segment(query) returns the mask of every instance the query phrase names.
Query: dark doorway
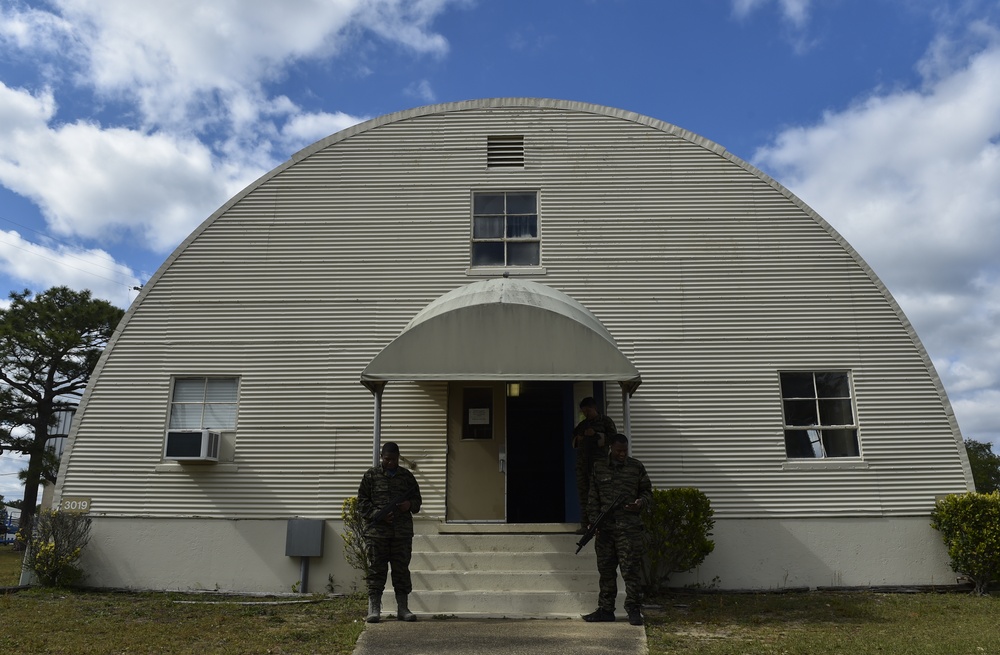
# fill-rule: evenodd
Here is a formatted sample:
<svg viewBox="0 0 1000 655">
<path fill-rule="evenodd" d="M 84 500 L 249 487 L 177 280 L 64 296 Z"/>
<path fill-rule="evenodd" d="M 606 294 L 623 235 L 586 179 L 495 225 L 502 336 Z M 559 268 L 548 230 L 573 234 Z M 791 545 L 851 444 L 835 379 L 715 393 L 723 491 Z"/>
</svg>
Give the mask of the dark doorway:
<svg viewBox="0 0 1000 655">
<path fill-rule="evenodd" d="M 565 521 L 565 462 L 566 444 L 572 429 L 572 384 L 559 382 L 520 382 L 517 395 L 509 394 L 507 400 L 507 521 L 511 523 L 556 523 Z"/>
</svg>

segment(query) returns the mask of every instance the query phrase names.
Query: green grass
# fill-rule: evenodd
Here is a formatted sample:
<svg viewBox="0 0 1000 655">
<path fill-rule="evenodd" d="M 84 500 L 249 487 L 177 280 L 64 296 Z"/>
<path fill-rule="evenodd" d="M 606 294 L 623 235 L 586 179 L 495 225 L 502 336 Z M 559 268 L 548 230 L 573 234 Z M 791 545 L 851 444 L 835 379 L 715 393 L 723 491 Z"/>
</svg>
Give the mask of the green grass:
<svg viewBox="0 0 1000 655">
<path fill-rule="evenodd" d="M 21 573 L 21 569 L 22 553 L 16 552 L 8 545 L 4 545 L 0 547 L 0 587 L 13 586 L 18 585 Z"/>
<path fill-rule="evenodd" d="M 1000 597 L 977 597 L 962 593 L 885 594 L 869 592 L 813 592 L 780 594 L 680 594 L 659 600 L 660 608 L 648 610 L 646 628 L 650 655 L 681 653 L 694 655 L 793 654 L 907 655 L 1000 654 Z M 157 593 L 125 593 L 34 589 L 0 597 L 0 616 L 8 629 L 0 630 L 0 653 L 47 653 L 82 654 L 135 652 L 144 653 L 266 654 L 351 653 L 364 627 L 365 600 L 361 597 L 341 598 L 305 596 L 314 602 L 290 602 L 296 598 L 231 598 L 222 596 Z M 17 585 L 21 555 L 4 546 L 0 551 L 0 586 Z M 236 604 L 237 599 L 255 604 Z"/>
<path fill-rule="evenodd" d="M 807 593 L 744 595 L 680 595 L 661 600 L 662 609 L 648 611 L 646 628 L 650 655 L 681 653 L 693 655 L 780 654 L 922 655 L 987 654 L 1000 653 L 1000 597 L 976 597 L 962 593 L 938 594 L 904 594 L 813 592 Z"/>
<path fill-rule="evenodd" d="M 0 597 L 0 613 L 7 629 L 0 631 L 0 653 L 61 653 L 70 654 L 135 653 L 264 654 L 285 655 L 315 653 L 350 654 L 364 626 L 364 600 L 360 598 L 307 597 L 314 602 L 296 602 L 292 599 L 243 598 L 248 604 L 238 604 L 231 598 L 155 593 L 70 592 L 65 590 L 34 589 Z"/>
</svg>

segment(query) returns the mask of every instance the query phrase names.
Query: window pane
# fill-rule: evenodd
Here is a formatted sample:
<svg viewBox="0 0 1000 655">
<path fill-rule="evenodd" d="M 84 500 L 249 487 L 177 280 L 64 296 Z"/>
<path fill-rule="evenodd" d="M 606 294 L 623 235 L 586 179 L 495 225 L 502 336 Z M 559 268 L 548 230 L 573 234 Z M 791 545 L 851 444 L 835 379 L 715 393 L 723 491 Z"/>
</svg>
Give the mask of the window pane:
<svg viewBox="0 0 1000 655">
<path fill-rule="evenodd" d="M 504 221 L 503 217 L 494 217 L 476 216 L 473 222 L 473 239 L 480 239 L 503 238 Z"/>
<path fill-rule="evenodd" d="M 820 399 L 819 401 L 820 421 L 821 425 L 852 425 L 854 422 L 852 412 L 851 402 L 849 399 L 837 400 Z"/>
<path fill-rule="evenodd" d="M 504 244 L 501 242 L 484 242 L 472 244 L 472 266 L 504 266 Z"/>
<path fill-rule="evenodd" d="M 174 402 L 203 402 L 205 391 L 205 378 L 184 378 L 175 380 L 173 399 Z"/>
<path fill-rule="evenodd" d="M 480 214 L 498 214 L 502 215 L 504 212 L 504 194 L 478 193 L 474 195 L 474 204 L 473 213 L 477 215 Z"/>
<path fill-rule="evenodd" d="M 537 237 L 537 216 L 510 216 L 507 220 L 507 238 L 532 238 Z"/>
<path fill-rule="evenodd" d="M 823 398 L 850 398 L 850 389 L 847 374 L 843 372 L 819 372 L 815 374 L 818 397 Z"/>
<path fill-rule="evenodd" d="M 780 373 L 781 387 L 781 393 L 783 398 L 814 398 L 815 394 L 813 383 L 813 373 Z"/>
<path fill-rule="evenodd" d="M 536 193 L 530 193 L 516 194 L 512 193 L 507 195 L 507 214 L 536 214 Z"/>
<path fill-rule="evenodd" d="M 809 432 L 802 430 L 789 430 L 785 432 L 786 455 L 790 458 L 814 458 L 817 456 L 810 439 Z"/>
<path fill-rule="evenodd" d="M 521 242 L 519 243 L 508 243 L 508 265 L 513 266 L 533 266 L 538 265 L 539 261 L 540 244 L 537 242 Z"/>
<path fill-rule="evenodd" d="M 207 382 L 206 402 L 235 402 L 237 399 L 237 380 L 234 378 L 209 378 Z"/>
<path fill-rule="evenodd" d="M 820 424 L 816 415 L 816 406 L 815 401 L 811 400 L 783 400 L 785 419 L 785 424 L 792 426 L 811 426 Z"/>
<path fill-rule="evenodd" d="M 204 427 L 216 429 L 235 429 L 236 425 L 237 409 L 236 404 L 220 403 L 207 405 L 205 409 Z"/>
<path fill-rule="evenodd" d="M 200 429 L 202 426 L 202 408 L 205 406 L 197 402 L 197 404 L 172 404 L 169 422 L 169 429 Z"/>
<path fill-rule="evenodd" d="M 856 430 L 823 430 L 823 441 L 826 451 L 827 457 L 855 457 L 860 456 Z"/>
</svg>

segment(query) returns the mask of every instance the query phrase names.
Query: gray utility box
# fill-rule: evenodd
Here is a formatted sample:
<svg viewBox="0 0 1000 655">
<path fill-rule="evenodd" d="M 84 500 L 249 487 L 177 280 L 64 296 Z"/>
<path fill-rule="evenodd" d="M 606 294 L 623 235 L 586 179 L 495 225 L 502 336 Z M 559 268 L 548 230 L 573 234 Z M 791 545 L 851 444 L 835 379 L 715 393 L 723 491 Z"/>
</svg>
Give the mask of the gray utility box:
<svg viewBox="0 0 1000 655">
<path fill-rule="evenodd" d="M 298 557 L 323 557 L 323 544 L 325 528 L 325 519 L 289 519 L 287 525 L 285 556 Z"/>
</svg>

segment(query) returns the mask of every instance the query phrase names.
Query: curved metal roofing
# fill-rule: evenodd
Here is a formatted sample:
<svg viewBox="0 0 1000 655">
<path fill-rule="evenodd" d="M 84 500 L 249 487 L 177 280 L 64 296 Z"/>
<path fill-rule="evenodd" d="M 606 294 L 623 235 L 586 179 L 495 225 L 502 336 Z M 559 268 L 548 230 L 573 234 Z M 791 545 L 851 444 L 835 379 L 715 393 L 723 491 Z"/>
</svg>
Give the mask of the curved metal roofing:
<svg viewBox="0 0 1000 655">
<path fill-rule="evenodd" d="M 392 380 L 614 380 L 632 391 L 639 386 L 639 371 L 619 349 L 613 338 L 597 317 L 571 297 L 550 287 L 535 282 L 505 278 L 497 278 L 472 283 L 444 294 L 421 310 L 394 340 L 373 359 L 361 374 L 362 383 L 371 389 Z"/>
</svg>

